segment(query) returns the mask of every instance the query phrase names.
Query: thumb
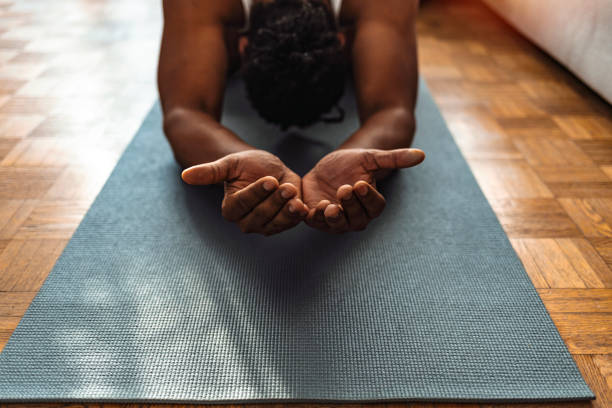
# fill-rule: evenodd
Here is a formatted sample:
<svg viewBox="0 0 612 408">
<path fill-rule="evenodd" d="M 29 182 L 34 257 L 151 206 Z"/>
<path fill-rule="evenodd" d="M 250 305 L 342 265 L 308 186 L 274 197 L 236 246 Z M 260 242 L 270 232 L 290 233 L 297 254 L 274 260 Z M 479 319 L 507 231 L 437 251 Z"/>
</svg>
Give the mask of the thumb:
<svg viewBox="0 0 612 408">
<path fill-rule="evenodd" d="M 196 165 L 188 168 L 183 171 L 181 175 L 182 179 L 187 183 L 193 185 L 207 185 L 220 183 L 229 179 L 230 177 L 231 159 L 227 156 L 212 162 Z"/>
<path fill-rule="evenodd" d="M 374 151 L 374 157 L 378 170 L 388 169 L 389 170 L 412 167 L 417 165 L 425 159 L 425 155 L 423 151 L 419 149 L 403 148 L 404 149 L 387 150 L 389 151 L 379 150 Z"/>
</svg>

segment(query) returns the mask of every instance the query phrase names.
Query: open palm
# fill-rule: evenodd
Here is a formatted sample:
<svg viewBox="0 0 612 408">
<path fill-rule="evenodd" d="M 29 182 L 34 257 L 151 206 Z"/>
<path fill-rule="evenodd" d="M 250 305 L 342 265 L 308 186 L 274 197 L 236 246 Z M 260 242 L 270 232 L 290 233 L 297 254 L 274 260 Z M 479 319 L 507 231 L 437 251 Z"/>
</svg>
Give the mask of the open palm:
<svg viewBox="0 0 612 408">
<path fill-rule="evenodd" d="M 196 185 L 206 185 L 224 182 L 225 194 L 221 208 L 223 217 L 229 221 L 237 223 L 243 232 L 269 235 L 281 232 L 298 224 L 306 217 L 307 209 L 301 200 L 301 178 L 291 170 L 276 156 L 263 150 L 247 150 L 228 155 L 216 161 L 193 166 L 183 171 L 182 178 L 186 183 Z"/>
<path fill-rule="evenodd" d="M 302 178 L 302 198 L 309 209 L 306 224 L 323 231 L 339 233 L 354 230 L 363 230 L 370 221 L 381 214 L 385 205 L 385 199 L 376 189 L 376 181 L 396 169 L 411 167 L 423 162 L 425 155 L 420 149 L 379 150 L 375 149 L 341 149 L 333 152 L 322 158 L 312 170 Z"/>
</svg>

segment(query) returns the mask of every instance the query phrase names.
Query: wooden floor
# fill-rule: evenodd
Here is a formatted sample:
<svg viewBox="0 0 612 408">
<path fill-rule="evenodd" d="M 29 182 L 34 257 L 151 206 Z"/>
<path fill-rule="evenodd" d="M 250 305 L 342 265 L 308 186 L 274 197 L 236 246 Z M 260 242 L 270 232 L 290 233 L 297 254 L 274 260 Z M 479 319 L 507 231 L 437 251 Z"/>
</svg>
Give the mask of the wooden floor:
<svg viewBox="0 0 612 408">
<path fill-rule="evenodd" d="M 420 68 L 456 139 L 579 367 L 598 399 L 591 403 L 532 405 L 539 407 L 612 407 L 612 108 L 475 0 L 430 0 L 423 3 L 418 23 Z M 3 347 L 155 98 L 154 76 L 161 20 L 158 0 L 0 0 L 0 349 Z M 447 404 L 408 404 L 412 406 L 456 406 Z"/>
</svg>

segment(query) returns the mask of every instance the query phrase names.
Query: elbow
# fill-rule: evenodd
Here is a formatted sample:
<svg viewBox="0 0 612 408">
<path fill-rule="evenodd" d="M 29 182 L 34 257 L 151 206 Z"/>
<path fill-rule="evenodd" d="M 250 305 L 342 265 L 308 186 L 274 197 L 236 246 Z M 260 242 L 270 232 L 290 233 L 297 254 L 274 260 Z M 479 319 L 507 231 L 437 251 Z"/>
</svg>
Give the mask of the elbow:
<svg viewBox="0 0 612 408">
<path fill-rule="evenodd" d="M 181 128 L 188 119 L 189 115 L 189 111 L 186 109 L 181 107 L 177 107 L 171 109 L 164 113 L 163 122 L 163 130 L 165 135 L 167 139 L 171 144 L 175 136 L 179 133 Z"/>
<path fill-rule="evenodd" d="M 186 162 L 183 157 L 185 146 L 184 136 L 187 129 L 191 114 L 188 109 L 182 108 L 174 108 L 164 113 L 163 122 L 163 131 L 170 146 L 173 152 L 176 162 L 183 168 L 187 167 Z"/>
<path fill-rule="evenodd" d="M 398 140 L 400 147 L 410 147 L 413 141 L 416 130 L 416 119 L 413 111 L 403 107 L 391 109 L 388 112 L 388 121 L 392 128 L 392 133 L 398 136 Z"/>
</svg>

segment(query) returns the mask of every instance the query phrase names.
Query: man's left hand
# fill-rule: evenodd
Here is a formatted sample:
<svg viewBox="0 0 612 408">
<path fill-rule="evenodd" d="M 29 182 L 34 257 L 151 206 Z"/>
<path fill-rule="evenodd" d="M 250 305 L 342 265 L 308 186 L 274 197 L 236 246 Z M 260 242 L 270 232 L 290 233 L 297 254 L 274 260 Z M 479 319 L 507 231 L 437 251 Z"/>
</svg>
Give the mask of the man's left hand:
<svg viewBox="0 0 612 408">
<path fill-rule="evenodd" d="M 416 149 L 379 150 L 375 149 L 341 149 L 333 152 L 322 158 L 312 170 L 303 177 L 302 184 L 303 200 L 310 210 L 306 218 L 306 224 L 322 231 L 340 233 L 348 231 L 357 231 L 365 229 L 370 221 L 381 214 L 385 206 L 385 199 L 376 189 L 376 181 L 386 176 L 393 170 L 415 166 L 422 162 L 425 157 L 423 151 Z"/>
</svg>

